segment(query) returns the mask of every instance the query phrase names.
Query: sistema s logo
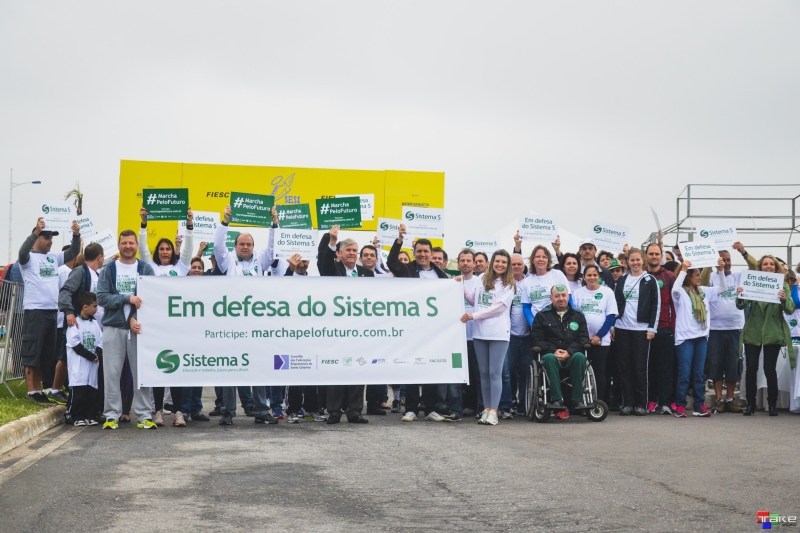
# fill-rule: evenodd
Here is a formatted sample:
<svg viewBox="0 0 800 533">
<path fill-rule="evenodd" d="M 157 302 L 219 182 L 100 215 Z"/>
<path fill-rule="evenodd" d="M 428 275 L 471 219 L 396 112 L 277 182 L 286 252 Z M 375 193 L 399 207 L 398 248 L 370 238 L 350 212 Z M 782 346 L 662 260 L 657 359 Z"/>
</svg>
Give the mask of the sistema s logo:
<svg viewBox="0 0 800 533">
<path fill-rule="evenodd" d="M 708 238 L 709 235 L 707 230 L 701 230 L 700 232 L 700 236 L 703 238 Z"/>
<path fill-rule="evenodd" d="M 49 214 L 50 210 L 48 205 L 45 204 L 44 206 L 43 204 L 41 209 L 43 214 Z"/>
<path fill-rule="evenodd" d="M 168 349 L 160 352 L 156 359 L 156 365 L 160 370 L 166 374 L 174 373 L 180 366 L 180 356 L 173 351 Z"/>
<path fill-rule="evenodd" d="M 412 212 L 410 211 L 406 213 L 405 218 L 410 221 L 411 221 L 415 219 L 415 214 Z"/>
<path fill-rule="evenodd" d="M 382 222 L 380 225 L 380 229 L 385 231 L 389 229 L 389 224 L 386 222 Z"/>
<path fill-rule="evenodd" d="M 465 242 L 465 246 L 469 248 L 473 247 L 474 243 L 472 240 L 468 240 Z"/>
<path fill-rule="evenodd" d="M 596 225 L 595 227 L 594 225 L 593 231 L 598 234 L 602 232 L 602 226 L 598 225 Z"/>
</svg>

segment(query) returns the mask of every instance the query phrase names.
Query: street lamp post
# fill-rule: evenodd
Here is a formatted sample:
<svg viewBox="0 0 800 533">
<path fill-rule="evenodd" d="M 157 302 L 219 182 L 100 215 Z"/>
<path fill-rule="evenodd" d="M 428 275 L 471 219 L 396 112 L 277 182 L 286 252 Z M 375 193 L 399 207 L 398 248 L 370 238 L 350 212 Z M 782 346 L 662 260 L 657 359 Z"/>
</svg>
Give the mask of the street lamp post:
<svg viewBox="0 0 800 533">
<path fill-rule="evenodd" d="M 13 169 L 11 169 L 10 179 L 9 194 L 9 225 L 8 248 L 8 264 L 12 261 L 12 219 L 13 211 L 12 213 L 13 202 L 12 198 L 13 194 L 13 189 L 16 187 L 27 184 L 41 184 L 41 181 L 34 181 L 15 183 L 13 181 Z"/>
</svg>

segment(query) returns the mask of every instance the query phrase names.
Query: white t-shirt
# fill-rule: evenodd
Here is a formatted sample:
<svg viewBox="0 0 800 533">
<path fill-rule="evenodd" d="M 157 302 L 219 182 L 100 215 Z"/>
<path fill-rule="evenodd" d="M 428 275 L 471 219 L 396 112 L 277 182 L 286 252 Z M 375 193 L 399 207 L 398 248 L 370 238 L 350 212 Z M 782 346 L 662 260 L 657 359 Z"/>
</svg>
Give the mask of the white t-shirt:
<svg viewBox="0 0 800 533">
<path fill-rule="evenodd" d="M 737 297 L 736 290 L 740 283 L 740 272 L 730 272 L 732 273 L 725 277 L 727 288 L 717 299 L 711 302 L 709 306 L 710 314 L 710 330 L 741 330 L 744 326 L 744 310 L 737 309 L 736 304 Z M 710 287 L 718 286 L 720 282 L 716 272 L 712 272 L 710 279 Z"/>
<path fill-rule="evenodd" d="M 102 334 L 99 323 L 95 320 L 85 320 L 78 316 L 76 316 L 77 326 L 68 327 L 66 335 L 67 351 L 67 363 L 70 386 L 83 386 L 88 385 L 94 388 L 98 388 L 98 371 L 99 363 L 90 361 L 74 352 L 73 348 L 79 344 L 91 352 L 95 352 L 96 347 L 102 348 Z"/>
<path fill-rule="evenodd" d="M 623 291 L 626 303 L 624 314 L 616 321 L 615 328 L 638 331 L 646 331 L 648 328 L 648 323 L 639 323 L 637 319 L 638 313 L 638 306 L 640 290 L 641 285 L 640 280 L 647 274 L 643 272 L 642 274 L 636 277 L 629 274 L 626 279 Z"/>
<path fill-rule="evenodd" d="M 42 254 L 31 251 L 29 261 L 25 265 L 19 264 L 24 283 L 24 291 L 23 304 L 25 310 L 58 310 L 59 277 L 58 268 L 64 264 L 64 252 Z"/>
<path fill-rule="evenodd" d="M 99 278 L 97 273 L 89 267 L 90 279 L 90 292 L 93 292 L 96 296 L 97 292 L 98 279 Z M 98 308 L 94 318 L 101 330 L 102 330 L 102 318 L 104 315 L 104 308 L 98 305 Z M 76 314 L 80 311 L 76 310 Z"/>
<path fill-rule="evenodd" d="M 517 287 L 521 287 L 522 297 L 522 304 L 528 303 L 531 304 L 531 310 L 534 316 L 540 311 L 551 303 L 550 297 L 550 293 L 552 286 L 560 284 L 568 287 L 568 282 L 564 274 L 560 270 L 552 269 L 543 276 L 538 276 L 534 273 L 526 277 Z"/>
<path fill-rule="evenodd" d="M 438 276 L 436 272 L 433 268 L 432 268 L 428 270 L 420 269 L 418 270 L 419 274 L 419 277 L 423 279 L 438 279 Z"/>
<path fill-rule="evenodd" d="M 709 327 L 711 314 L 709 310 L 710 303 L 718 300 L 718 294 L 726 289 L 722 283 L 722 277 L 716 272 L 712 273 L 712 278 L 717 277 L 717 287 L 697 287 L 702 296 L 703 305 L 706 309 L 706 321 L 702 324 L 694 317 L 690 296 L 682 286 L 686 273 L 681 271 L 673 284 L 672 297 L 676 312 L 676 322 L 674 340 L 676 346 L 687 340 L 709 336 Z"/>
<path fill-rule="evenodd" d="M 577 280 L 575 281 L 569 281 L 567 282 L 570 294 L 573 294 L 579 289 L 583 286 L 581 282 Z"/>
<path fill-rule="evenodd" d="M 181 255 L 175 265 L 158 265 L 152 258 L 147 243 L 147 232 L 146 228 L 140 228 L 139 233 L 139 249 L 140 257 L 148 264 L 152 267 L 156 276 L 187 276 L 190 269 L 192 245 L 193 246 L 192 230 L 187 230 L 184 239 L 184 244 Z"/>
<path fill-rule="evenodd" d="M 510 315 L 511 327 L 511 335 L 519 337 L 526 337 L 530 335 L 530 329 L 522 307 L 522 290 L 519 286 L 512 300 Z M 520 284 L 525 280 L 523 280 L 516 283 Z"/>
<path fill-rule="evenodd" d="M 618 315 L 618 309 L 614 292 L 606 286 L 601 286 L 596 290 L 592 291 L 586 287 L 581 287 L 572 295 L 575 308 L 585 315 L 590 339 L 594 335 L 601 329 L 608 315 Z M 611 341 L 609 331 L 602 339 L 601 346 L 609 346 Z"/>
<path fill-rule="evenodd" d="M 116 261 L 116 287 L 117 291 L 120 295 L 129 296 L 135 295 L 136 289 L 138 260 L 131 264 L 126 264 Z M 123 310 L 124 310 L 125 319 L 128 320 L 131 312 L 131 304 L 124 304 Z"/>
<path fill-rule="evenodd" d="M 800 309 L 796 309 L 791 315 L 782 314 L 790 328 L 790 335 L 793 337 L 800 337 Z"/>
<path fill-rule="evenodd" d="M 72 270 L 66 265 L 61 265 L 58 269 L 58 286 L 59 290 L 62 288 Z M 64 318 L 64 313 L 58 310 L 57 317 L 57 326 L 59 329 L 65 327 Z"/>
<path fill-rule="evenodd" d="M 514 295 L 514 287 L 506 287 L 502 285 L 502 281 L 498 279 L 495 283 L 495 288 L 489 292 L 484 292 L 483 283 L 479 283 L 474 289 L 474 306 L 475 312 L 487 311 L 495 301 L 505 303 L 505 309 L 497 316 L 474 321 L 473 334 L 474 339 L 509 341 L 510 337 L 510 315 L 509 311 Z"/>
<path fill-rule="evenodd" d="M 478 277 L 473 275 L 470 279 L 463 279 L 462 281 L 464 285 L 465 291 L 474 294 L 475 288 L 481 283 Z M 468 321 L 466 324 L 466 328 L 467 340 L 469 341 L 473 340 L 473 321 Z M 465 313 L 471 313 L 475 312 L 475 307 L 468 302 L 465 297 L 464 301 Z"/>
</svg>

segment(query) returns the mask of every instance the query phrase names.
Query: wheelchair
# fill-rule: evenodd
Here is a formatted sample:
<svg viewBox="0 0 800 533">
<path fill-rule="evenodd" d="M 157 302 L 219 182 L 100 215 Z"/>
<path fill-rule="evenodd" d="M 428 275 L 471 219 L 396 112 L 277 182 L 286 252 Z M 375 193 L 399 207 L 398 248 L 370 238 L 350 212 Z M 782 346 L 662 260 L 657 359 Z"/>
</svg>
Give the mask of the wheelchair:
<svg viewBox="0 0 800 533">
<path fill-rule="evenodd" d="M 526 391 L 526 403 L 527 415 L 529 419 L 540 423 L 545 423 L 550 419 L 552 411 L 557 410 L 549 407 L 549 394 L 548 377 L 541 364 L 541 347 L 533 347 L 535 356 L 529 369 Z M 588 420 L 595 422 L 601 422 L 606 418 L 609 412 L 608 406 L 601 400 L 597 398 L 597 387 L 594 373 L 588 360 L 583 382 L 583 403 L 589 408 L 584 411 Z M 565 369 L 560 370 L 560 382 L 565 401 L 570 397 L 571 387 L 569 376 Z M 587 353 L 590 346 L 588 344 L 584 346 Z"/>
</svg>

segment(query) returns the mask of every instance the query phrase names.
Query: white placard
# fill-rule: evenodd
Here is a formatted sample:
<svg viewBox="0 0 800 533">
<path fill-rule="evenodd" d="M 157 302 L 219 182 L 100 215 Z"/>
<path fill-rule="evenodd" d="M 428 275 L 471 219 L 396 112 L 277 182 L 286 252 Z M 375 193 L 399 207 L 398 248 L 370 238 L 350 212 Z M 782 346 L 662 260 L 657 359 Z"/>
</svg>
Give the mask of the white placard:
<svg viewBox="0 0 800 533">
<path fill-rule="evenodd" d="M 713 243 L 709 241 L 700 241 L 696 242 L 683 242 L 679 243 L 679 248 L 681 252 L 682 256 L 685 261 L 691 261 L 691 268 L 697 268 L 716 267 L 719 259 L 719 255 L 717 250 Z"/>
<path fill-rule="evenodd" d="M 557 218 L 548 216 L 535 214 L 529 214 L 521 217 L 519 225 L 520 239 L 525 240 L 542 243 L 552 243 L 557 239 L 558 233 L 558 227 Z"/>
<path fill-rule="evenodd" d="M 287 229 L 275 228 L 271 230 L 275 233 L 274 238 L 274 259 L 282 259 L 287 260 L 296 253 L 301 254 L 303 260 L 307 260 L 311 261 L 316 260 L 318 247 L 317 238 L 318 230 Z"/>
<path fill-rule="evenodd" d="M 110 260 L 112 256 L 116 255 L 119 251 L 117 245 L 117 237 L 112 233 L 111 229 L 107 229 L 99 232 L 85 240 L 85 244 L 96 243 L 100 244 L 103 248 L 106 261 Z"/>
<path fill-rule="evenodd" d="M 221 215 L 217 212 L 193 211 L 193 239 L 195 243 L 204 242 L 212 242 Z M 186 221 L 185 219 L 178 222 L 178 235 L 185 236 L 186 228 Z"/>
<path fill-rule="evenodd" d="M 593 220 L 591 227 L 590 236 L 598 250 L 604 250 L 617 253 L 622 252 L 628 239 L 629 227 L 612 224 L 596 220 Z"/>
<path fill-rule="evenodd" d="M 377 232 L 377 236 L 379 240 L 379 245 L 391 247 L 399 235 L 399 227 L 403 222 L 402 220 L 385 218 L 378 218 Z M 412 248 L 413 238 L 410 233 L 407 232 L 404 236 L 402 247 L 405 248 Z"/>
<path fill-rule="evenodd" d="M 659 233 L 662 231 L 661 228 L 660 222 L 657 214 L 651 205 L 651 211 L 653 215 L 655 222 L 657 228 Z"/>
<path fill-rule="evenodd" d="M 406 224 L 408 233 L 412 235 L 416 238 L 444 238 L 444 226 L 445 218 L 444 209 L 440 208 L 425 208 L 404 206 L 402 210 L 402 220 Z"/>
<path fill-rule="evenodd" d="M 744 291 L 738 295 L 739 299 L 751 300 L 774 303 L 781 303 L 778 295 L 778 291 L 784 289 L 784 274 L 772 273 L 757 271 L 747 270 L 740 273 L 740 285 L 743 287 Z"/>
<path fill-rule="evenodd" d="M 466 328 L 458 319 L 465 312 L 462 284 L 433 279 L 350 279 L 342 277 L 290 276 L 267 277 L 190 276 L 174 278 L 142 275 L 136 289 L 143 302 L 136 317 L 143 326 L 138 342 L 136 383 L 143 386 L 327 385 L 405 383 L 468 383 Z M 425 350 L 411 350 L 407 347 L 425 345 Z"/>
<path fill-rule="evenodd" d="M 76 217 L 76 220 L 80 227 L 80 235 L 84 238 L 94 236 L 97 232 L 97 228 L 91 216 L 87 215 L 81 215 Z"/>
<path fill-rule="evenodd" d="M 56 202 L 40 201 L 40 212 L 39 216 L 44 217 L 45 223 L 45 230 L 71 230 L 72 222 L 75 218 L 73 214 L 73 205 L 69 202 Z"/>
<path fill-rule="evenodd" d="M 501 248 L 499 239 L 486 237 L 488 238 L 469 238 L 462 242 L 462 248 L 469 248 L 476 252 L 483 252 L 487 254 L 487 256 L 491 257 L 492 253 Z"/>
<path fill-rule="evenodd" d="M 361 194 L 357 195 L 353 194 L 344 194 L 342 195 L 335 195 L 336 198 L 352 197 L 356 196 L 360 198 L 361 208 L 361 217 L 362 221 L 369 221 L 374 220 L 374 194 Z"/>
<path fill-rule="evenodd" d="M 701 240 L 706 241 L 712 241 L 718 250 L 724 250 L 730 252 L 734 251 L 733 244 L 739 240 L 735 225 L 713 225 L 709 226 L 703 226 L 698 228 L 698 233 Z"/>
</svg>

